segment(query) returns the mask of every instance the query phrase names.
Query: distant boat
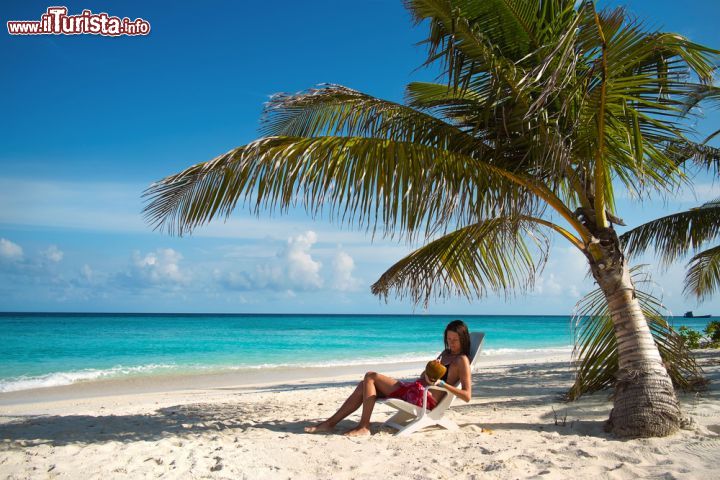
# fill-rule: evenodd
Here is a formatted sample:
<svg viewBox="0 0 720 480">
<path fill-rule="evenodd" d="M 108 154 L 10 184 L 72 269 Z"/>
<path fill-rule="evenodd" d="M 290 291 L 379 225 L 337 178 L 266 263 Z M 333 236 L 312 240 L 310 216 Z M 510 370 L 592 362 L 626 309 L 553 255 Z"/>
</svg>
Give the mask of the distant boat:
<svg viewBox="0 0 720 480">
<path fill-rule="evenodd" d="M 694 315 L 692 311 L 688 311 L 684 314 L 684 318 L 709 318 L 712 316 L 708 314 L 706 315 Z"/>
</svg>

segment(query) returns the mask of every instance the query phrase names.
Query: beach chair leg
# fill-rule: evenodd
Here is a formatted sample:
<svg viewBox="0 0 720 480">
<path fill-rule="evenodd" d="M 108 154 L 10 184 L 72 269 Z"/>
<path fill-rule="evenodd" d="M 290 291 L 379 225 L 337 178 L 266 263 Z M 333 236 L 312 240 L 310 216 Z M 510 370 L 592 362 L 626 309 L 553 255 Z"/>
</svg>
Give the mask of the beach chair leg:
<svg viewBox="0 0 720 480">
<path fill-rule="evenodd" d="M 427 417 L 421 417 L 405 426 L 396 433 L 396 436 L 404 436 L 409 435 L 427 426 L 433 425 L 435 423 Z"/>
<path fill-rule="evenodd" d="M 409 420 L 415 418 L 415 416 L 403 411 L 399 411 L 383 423 L 384 426 L 390 426 L 397 429 L 401 429 L 403 425 Z"/>
</svg>

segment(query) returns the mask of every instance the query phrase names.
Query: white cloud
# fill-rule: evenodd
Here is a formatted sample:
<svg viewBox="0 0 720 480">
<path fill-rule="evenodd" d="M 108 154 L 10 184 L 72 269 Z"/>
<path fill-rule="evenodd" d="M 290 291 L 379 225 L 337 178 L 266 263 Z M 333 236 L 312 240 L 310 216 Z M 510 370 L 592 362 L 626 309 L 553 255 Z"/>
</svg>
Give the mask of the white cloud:
<svg viewBox="0 0 720 480">
<path fill-rule="evenodd" d="M 277 264 L 265 263 L 264 264 L 256 265 L 254 275 L 252 275 L 252 281 L 255 286 L 259 286 L 261 288 L 284 288 L 287 284 L 284 273 L 286 269 Z"/>
<path fill-rule="evenodd" d="M 213 272 L 214 278 L 228 289 L 233 290 L 249 290 L 253 288 L 253 281 L 250 275 L 245 272 L 223 272 L 216 268 Z"/>
<path fill-rule="evenodd" d="M 282 259 L 287 271 L 287 277 L 288 283 L 292 288 L 296 288 L 304 290 L 322 287 L 323 282 L 320 276 L 321 263 L 314 260 L 310 254 L 310 250 L 317 241 L 317 234 L 313 231 L 308 231 L 303 234 L 292 237 L 287 240 L 287 246 L 279 255 Z"/>
<path fill-rule="evenodd" d="M 45 250 L 40 253 L 45 258 L 53 262 L 57 263 L 62 260 L 64 256 L 64 252 L 58 249 L 58 246 L 52 245 Z"/>
<path fill-rule="evenodd" d="M 81 268 L 80 273 L 83 279 L 89 282 L 93 281 L 95 275 L 93 271 L 89 265 L 88 264 L 84 264 Z"/>
<path fill-rule="evenodd" d="M 137 251 L 133 253 L 131 277 L 149 284 L 185 284 L 189 279 L 188 275 L 180 270 L 179 263 L 183 258 L 181 254 L 170 248 L 165 249 L 158 249 L 154 252 L 148 253 L 143 256 Z"/>
<path fill-rule="evenodd" d="M 545 295 L 550 295 L 555 296 L 564 293 L 564 289 L 557 280 L 554 273 L 548 273 L 550 274 L 543 275 L 538 278 L 535 287 L 535 291 L 540 294 Z"/>
<path fill-rule="evenodd" d="M 578 299 L 593 288 L 592 280 L 587 278 L 587 259 L 574 247 L 557 247 L 552 249 L 548 263 L 542 274 L 538 277 L 535 285 L 534 294 L 538 295 Z"/>
<path fill-rule="evenodd" d="M 242 209 L 238 207 L 238 213 L 226 221 L 216 220 L 195 230 L 192 234 L 197 237 L 225 238 L 238 239 L 236 238 L 263 240 L 281 240 L 287 238 L 288 234 L 304 235 L 311 228 L 321 236 L 325 242 L 331 242 L 347 244 L 356 243 L 364 244 L 369 242 L 370 236 L 362 231 L 345 231 L 339 226 L 327 221 L 318 222 L 304 216 L 300 208 L 292 210 L 290 215 L 283 217 L 274 216 L 273 218 L 257 218 L 248 214 L 239 213 Z"/>
<path fill-rule="evenodd" d="M 322 263 L 313 258 L 311 252 L 313 245 L 317 243 L 318 235 L 313 231 L 309 230 L 301 234 L 288 238 L 284 247 L 277 252 L 275 256 L 259 263 L 248 270 L 238 271 L 224 271 L 216 268 L 213 273 L 214 278 L 222 285 L 231 290 L 261 290 L 265 289 L 274 290 L 279 292 L 297 290 L 317 290 L 323 287 L 323 279 L 321 275 Z"/>
<path fill-rule="evenodd" d="M 287 289 L 289 285 L 286 273 L 287 269 L 281 267 L 279 260 L 271 263 L 264 263 L 256 265 L 252 271 L 223 271 L 217 268 L 213 272 L 213 278 L 229 290 L 236 290 L 243 291 L 268 289 L 281 291 Z"/>
<path fill-rule="evenodd" d="M 11 241 L 4 238 L 0 238 L 0 258 L 4 258 L 10 260 L 17 260 L 21 259 L 23 255 L 23 251 L 22 247 L 16 244 Z"/>
<path fill-rule="evenodd" d="M 360 282 L 358 279 L 354 278 L 352 274 L 355 267 L 354 260 L 350 255 L 343 251 L 338 251 L 332 261 L 333 275 L 332 288 L 336 290 L 345 291 L 356 291 L 360 286 Z"/>
</svg>

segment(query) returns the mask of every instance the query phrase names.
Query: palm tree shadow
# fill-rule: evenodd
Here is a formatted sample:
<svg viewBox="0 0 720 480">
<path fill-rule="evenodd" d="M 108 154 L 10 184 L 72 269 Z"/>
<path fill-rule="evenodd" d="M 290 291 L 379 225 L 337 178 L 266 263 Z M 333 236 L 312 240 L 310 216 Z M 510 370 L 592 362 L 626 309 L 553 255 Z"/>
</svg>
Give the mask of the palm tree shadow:
<svg viewBox="0 0 720 480">
<path fill-rule="evenodd" d="M 462 428 L 468 427 L 474 425 L 479 426 L 485 431 L 491 432 L 516 430 L 525 432 L 534 431 L 548 434 L 552 436 L 570 436 L 587 435 L 599 438 L 602 437 L 609 439 L 614 437 L 610 434 L 604 431 L 605 420 L 572 420 L 568 419 L 566 423 L 560 422 L 557 424 L 553 424 L 551 419 L 549 423 L 517 422 L 484 422 L 480 424 L 459 422 L 458 425 Z"/>
<path fill-rule="evenodd" d="M 537 366 L 521 365 L 510 367 L 507 373 L 500 376 L 493 372 L 479 372 L 473 374 L 473 398 L 479 401 L 483 408 L 529 407 L 563 401 L 566 393 L 573 381 L 573 370 L 570 362 L 555 362 L 541 364 Z M 456 404 L 453 409 L 463 408 Z"/>
<path fill-rule="evenodd" d="M 159 409 L 150 414 L 114 415 L 85 415 L 10 417 L 6 423 L 0 424 L 0 438 L 22 447 L 44 444 L 58 446 L 73 444 L 87 444 L 111 442 L 157 441 L 169 437 L 183 438 L 206 432 L 222 432 L 247 436 L 258 430 L 269 430 L 280 433 L 297 434 L 304 433 L 304 427 L 315 422 L 313 417 L 271 421 L 254 421 L 258 416 L 271 417 L 276 405 L 249 404 L 239 401 L 219 404 L 185 404 Z M 357 381 L 338 382 L 316 382 L 300 384 L 283 384 L 262 388 L 241 387 L 219 388 L 226 391 L 235 391 L 238 397 L 259 391 L 272 393 L 329 388 L 348 388 L 356 386 Z M 475 396 L 487 399 L 508 395 L 508 379 L 495 377 L 491 374 L 473 374 L 473 384 L 482 386 Z M 512 388 L 520 392 L 536 382 L 519 377 L 512 380 Z M 530 400 L 508 400 L 505 404 L 543 401 L 558 396 L 550 389 L 542 389 L 547 399 L 537 398 Z M 355 425 L 353 421 L 347 420 L 338 424 L 337 431 L 341 432 Z M 373 423 L 373 431 L 382 430 L 379 423 Z M 278 409 L 277 417 L 283 413 Z"/>
<path fill-rule="evenodd" d="M 258 392 L 271 393 L 276 393 L 292 391 L 307 390 L 312 390 L 325 388 L 348 387 L 355 387 L 362 379 L 360 375 L 357 381 L 334 381 L 293 383 L 280 384 L 263 387 L 250 386 L 228 387 L 217 387 L 213 390 L 232 391 L 237 392 L 238 395 L 250 394 Z"/>
<path fill-rule="evenodd" d="M 253 421 L 258 417 L 282 416 L 284 412 L 276 405 L 250 404 L 240 401 L 211 404 L 199 403 L 161 408 L 150 414 L 5 417 L 6 423 L 0 424 L 0 437 L 7 445 L 24 447 L 43 444 L 55 446 L 111 442 L 158 441 L 168 437 L 179 438 L 188 437 L 207 432 L 241 435 L 252 438 L 254 431 L 269 430 L 277 433 L 304 434 L 303 428 L 315 420 L 311 413 L 305 418 L 282 419 L 273 421 Z M 609 438 L 602 427 L 612 405 L 606 392 L 598 392 L 571 403 L 564 403 L 565 384 L 569 388 L 574 376 L 569 361 L 550 364 L 512 367 L 507 375 L 481 371 L 473 374 L 473 404 L 455 403 L 452 409 L 460 427 L 480 427 L 492 430 L 523 430 L 572 435 L 582 434 Z M 542 422 L 467 422 L 468 418 L 483 418 L 489 409 L 518 409 L 536 407 L 545 405 L 548 410 L 541 417 Z M 283 392 L 324 388 L 353 388 L 358 382 L 349 382 L 290 384 L 275 385 L 261 390 L 265 392 Z M 714 387 L 702 394 L 716 399 L 720 394 L 716 387 L 720 374 L 717 370 L 711 375 Z M 222 390 L 234 390 L 239 397 L 259 389 L 243 387 Z M 338 425 L 337 432 L 350 428 L 355 422 L 348 420 Z M 379 423 L 373 423 L 373 431 L 382 430 Z M 379 414 L 389 413 L 389 407 L 380 408 Z"/>
</svg>

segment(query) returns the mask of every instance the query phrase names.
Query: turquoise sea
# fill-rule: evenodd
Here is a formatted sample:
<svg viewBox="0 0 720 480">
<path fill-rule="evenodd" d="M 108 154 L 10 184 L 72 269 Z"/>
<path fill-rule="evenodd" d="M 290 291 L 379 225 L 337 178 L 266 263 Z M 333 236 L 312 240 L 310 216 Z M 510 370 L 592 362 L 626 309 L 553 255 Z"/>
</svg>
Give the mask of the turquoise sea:
<svg viewBox="0 0 720 480">
<path fill-rule="evenodd" d="M 259 368 L 348 365 L 428 360 L 442 349 L 442 334 L 446 324 L 456 317 L 464 320 L 471 329 L 486 332 L 483 355 L 529 350 L 571 351 L 571 318 L 567 316 L 450 316 L 428 315 L 228 315 L 206 314 L 96 314 L 0 313 L 0 392 L 68 384 L 79 381 L 135 375 L 153 375 L 213 372 L 252 367 Z M 711 319 L 688 319 L 677 317 L 669 319 L 674 326 L 688 325 L 701 331 Z"/>
</svg>

